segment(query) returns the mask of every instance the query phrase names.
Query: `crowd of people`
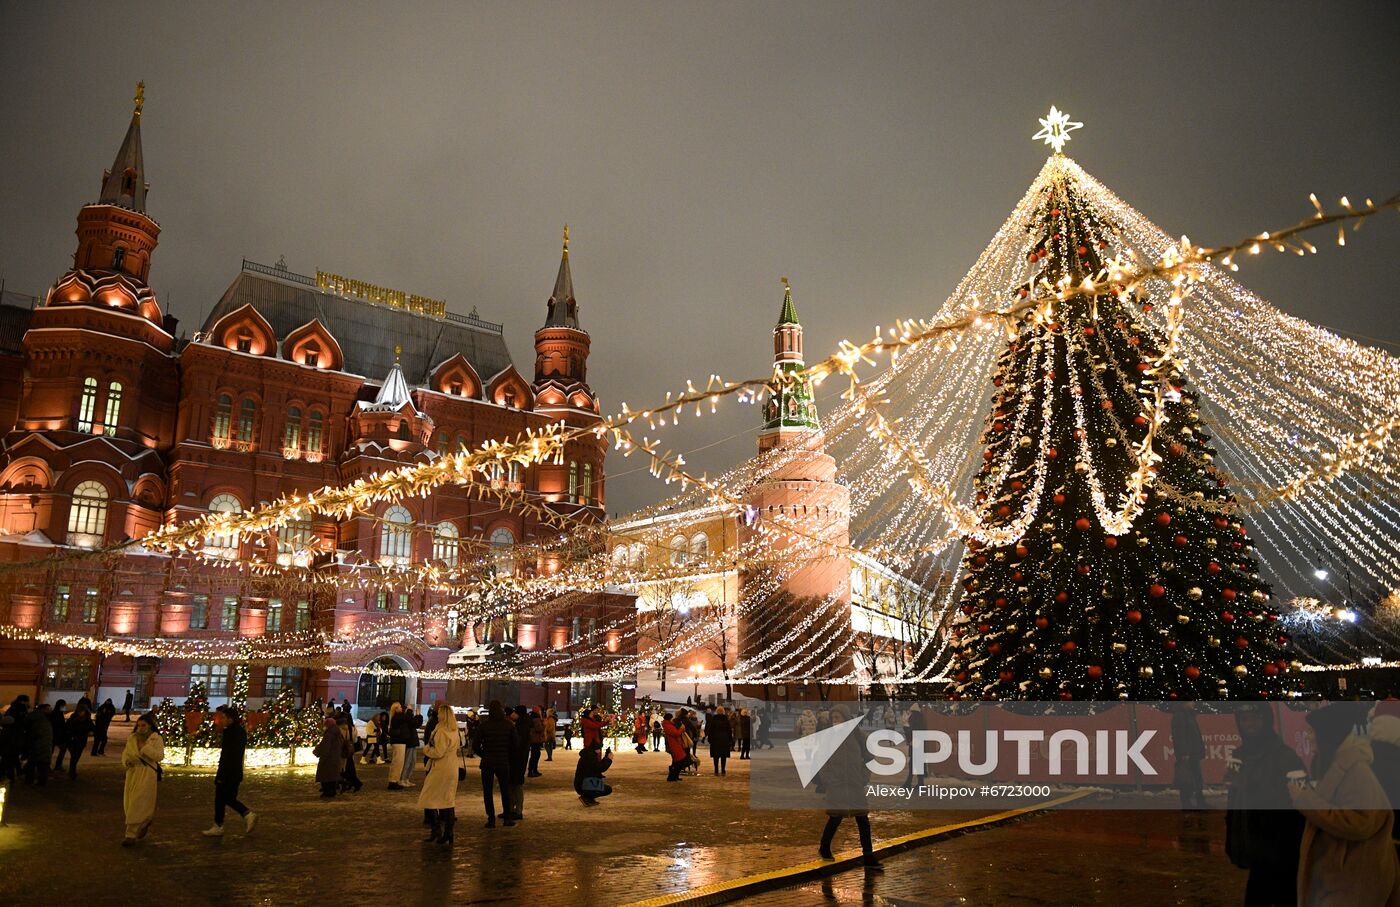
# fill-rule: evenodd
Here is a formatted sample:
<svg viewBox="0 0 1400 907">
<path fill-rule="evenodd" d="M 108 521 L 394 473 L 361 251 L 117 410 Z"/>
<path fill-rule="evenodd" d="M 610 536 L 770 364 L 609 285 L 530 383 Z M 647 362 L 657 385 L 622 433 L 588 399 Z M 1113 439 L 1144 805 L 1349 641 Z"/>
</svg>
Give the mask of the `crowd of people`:
<svg viewBox="0 0 1400 907">
<path fill-rule="evenodd" d="M 45 786 L 49 779 L 51 759 L 53 772 L 62 772 L 66 760 L 69 779 L 76 779 L 79 761 L 86 751 L 91 740 L 91 756 L 105 756 L 110 726 L 117 710 L 110 697 L 95 708 L 87 697 L 80 698 L 69 713 L 65 699 L 32 706 L 28 695 L 18 695 L 0 717 L 0 778 L 14 785 L 22 775 L 25 784 Z"/>
</svg>

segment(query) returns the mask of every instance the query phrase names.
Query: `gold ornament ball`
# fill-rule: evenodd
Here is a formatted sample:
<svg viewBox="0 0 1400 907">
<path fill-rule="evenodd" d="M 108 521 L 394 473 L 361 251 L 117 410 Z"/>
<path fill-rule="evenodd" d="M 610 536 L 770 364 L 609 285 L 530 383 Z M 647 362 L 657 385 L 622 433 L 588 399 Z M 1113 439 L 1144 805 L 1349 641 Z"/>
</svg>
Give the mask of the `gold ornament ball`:
<svg viewBox="0 0 1400 907">
<path fill-rule="evenodd" d="M 1245 665 L 1241 664 L 1234 666 L 1233 673 L 1238 677 L 1242 677 L 1247 675 L 1247 669 Z"/>
<path fill-rule="evenodd" d="M 1028 436 L 1022 436 L 1019 440 L 1019 446 L 1023 448 L 1029 448 L 1032 443 L 1032 439 Z"/>
<path fill-rule="evenodd" d="M 1145 665 L 1140 667 L 1139 672 L 1140 677 L 1147 678 L 1153 677 L 1154 673 L 1154 669 L 1150 666 Z"/>
<path fill-rule="evenodd" d="M 1050 680 L 1053 676 L 1053 672 L 1051 668 L 1047 667 L 1041 667 L 1037 673 L 1039 678 L 1043 680 Z"/>
<path fill-rule="evenodd" d="M 1126 644 L 1121 642 L 1114 642 L 1111 647 L 1113 652 L 1120 654 L 1124 653 L 1128 650 Z"/>
<path fill-rule="evenodd" d="M 1211 636 L 1207 641 L 1209 646 L 1213 648 L 1219 648 L 1221 644 L 1220 638 Z"/>
<path fill-rule="evenodd" d="M 1200 601 L 1203 596 L 1203 590 L 1199 587 L 1192 586 L 1187 592 L 1188 598 L 1194 601 Z"/>
</svg>

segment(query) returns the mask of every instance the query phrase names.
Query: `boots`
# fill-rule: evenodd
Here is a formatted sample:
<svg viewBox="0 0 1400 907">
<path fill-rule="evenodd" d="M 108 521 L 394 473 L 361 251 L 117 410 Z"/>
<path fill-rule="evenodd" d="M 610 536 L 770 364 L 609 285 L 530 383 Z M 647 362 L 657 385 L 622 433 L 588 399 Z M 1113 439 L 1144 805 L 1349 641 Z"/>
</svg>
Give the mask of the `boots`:
<svg viewBox="0 0 1400 907">
<path fill-rule="evenodd" d="M 431 827 L 431 833 L 424 841 L 424 843 L 433 843 L 439 841 L 443 834 L 442 825 L 439 818 L 439 810 L 424 810 L 428 814 L 429 823 Z"/>
<path fill-rule="evenodd" d="M 455 807 L 438 811 L 442 818 L 442 826 L 443 830 L 438 840 L 443 845 L 451 846 L 454 840 L 455 812 Z"/>
</svg>

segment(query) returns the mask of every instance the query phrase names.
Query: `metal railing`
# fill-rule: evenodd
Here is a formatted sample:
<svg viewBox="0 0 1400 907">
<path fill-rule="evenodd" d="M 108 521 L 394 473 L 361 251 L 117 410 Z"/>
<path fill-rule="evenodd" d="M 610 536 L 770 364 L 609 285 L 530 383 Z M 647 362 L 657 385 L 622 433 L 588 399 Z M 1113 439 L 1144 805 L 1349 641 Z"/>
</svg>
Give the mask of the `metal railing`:
<svg viewBox="0 0 1400 907">
<path fill-rule="evenodd" d="M 243 258 L 242 263 L 242 270 L 254 273 L 262 274 L 305 285 L 322 292 L 330 292 L 318 286 L 316 278 L 294 272 L 284 267 L 270 266 Z M 474 314 L 462 315 L 448 311 L 444 313 L 444 319 L 496 334 L 503 334 L 504 324 L 485 320 Z M 368 300 L 358 300 L 373 305 L 378 304 Z M 410 311 L 404 308 L 399 311 Z"/>
</svg>

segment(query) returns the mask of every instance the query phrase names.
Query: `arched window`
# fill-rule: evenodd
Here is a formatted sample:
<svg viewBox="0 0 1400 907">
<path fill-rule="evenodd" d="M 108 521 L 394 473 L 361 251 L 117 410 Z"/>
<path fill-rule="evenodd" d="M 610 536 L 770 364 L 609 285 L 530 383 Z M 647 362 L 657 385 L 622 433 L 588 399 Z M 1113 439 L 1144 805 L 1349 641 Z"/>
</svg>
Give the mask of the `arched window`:
<svg viewBox="0 0 1400 907">
<path fill-rule="evenodd" d="M 693 535 L 690 540 L 689 547 L 689 553 L 691 562 L 701 561 L 708 556 L 708 537 L 702 532 Z"/>
<path fill-rule="evenodd" d="M 321 411 L 314 409 L 309 412 L 306 429 L 306 451 L 318 454 L 322 452 L 323 416 Z"/>
<path fill-rule="evenodd" d="M 446 431 L 441 431 L 437 434 L 436 447 L 437 454 L 444 455 L 448 453 L 450 445 L 450 437 Z"/>
<path fill-rule="evenodd" d="M 308 343 L 303 349 L 303 364 L 308 366 L 315 367 L 319 367 L 320 349 L 316 343 Z"/>
<path fill-rule="evenodd" d="M 277 563 L 284 566 L 292 565 L 303 566 L 310 564 L 312 557 L 312 548 L 315 541 L 314 525 L 310 519 L 303 518 L 289 521 L 277 531 Z"/>
<path fill-rule="evenodd" d="M 231 559 L 238 556 L 239 536 L 237 531 L 227 533 L 215 532 L 206 536 L 204 542 L 204 551 L 209 555 Z M 233 495 L 225 493 L 217 495 L 210 501 L 208 508 L 210 514 L 241 513 L 242 509 L 241 501 Z"/>
<path fill-rule="evenodd" d="M 631 546 L 631 565 L 634 570 L 638 570 L 642 569 L 645 563 L 645 545 L 638 543 Z"/>
<path fill-rule="evenodd" d="M 586 504 L 590 504 L 594 501 L 593 494 L 593 467 L 591 463 L 584 463 L 582 475 L 582 502 Z"/>
<path fill-rule="evenodd" d="M 105 485 L 96 481 L 86 481 L 79 484 L 74 490 L 71 501 L 68 525 L 69 542 L 80 547 L 97 547 L 102 543 L 106 525 L 109 495 Z"/>
<path fill-rule="evenodd" d="M 515 536 L 511 530 L 501 526 L 492 532 L 489 539 L 495 570 L 498 575 L 515 573 L 515 558 L 513 548 L 515 544 Z"/>
<path fill-rule="evenodd" d="M 123 270 L 126 248 L 118 246 L 114 251 L 112 269 L 118 271 Z"/>
<path fill-rule="evenodd" d="M 410 440 L 410 427 L 407 420 L 403 420 L 398 423 L 397 432 L 398 439 L 406 441 Z"/>
<path fill-rule="evenodd" d="M 510 462 L 508 469 L 509 482 L 517 484 L 521 482 L 522 468 L 518 462 Z"/>
<path fill-rule="evenodd" d="M 613 549 L 611 557 L 612 563 L 615 568 L 621 569 L 626 568 L 629 554 L 628 546 L 624 545 L 618 545 Z"/>
<path fill-rule="evenodd" d="M 245 398 L 242 402 L 239 415 L 237 439 L 240 444 L 251 447 L 256 417 L 256 403 L 250 398 Z"/>
<path fill-rule="evenodd" d="M 214 419 L 213 438 L 217 447 L 221 441 L 224 447 L 231 439 L 231 424 L 232 402 L 231 397 L 227 394 L 221 394 L 217 399 Z"/>
<path fill-rule="evenodd" d="M 298 451 L 301 445 L 302 422 L 301 411 L 298 407 L 290 407 L 287 411 L 286 422 L 284 434 L 284 449 L 289 452 Z"/>
<path fill-rule="evenodd" d="M 442 521 L 435 528 L 433 542 L 433 558 L 450 567 L 457 567 L 459 547 L 459 532 L 456 526 L 448 521 Z"/>
<path fill-rule="evenodd" d="M 456 441 L 456 445 L 459 450 L 467 450 L 469 446 L 467 435 L 464 433 L 458 433 Z"/>
<path fill-rule="evenodd" d="M 571 503 L 578 503 L 579 470 L 577 461 L 570 461 L 569 465 L 568 480 L 568 495 L 567 500 Z"/>
<path fill-rule="evenodd" d="M 97 380 L 93 377 L 86 377 L 83 382 L 83 387 L 80 402 L 78 418 L 78 430 L 82 432 L 93 432 L 93 425 L 97 395 Z"/>
<path fill-rule="evenodd" d="M 687 542 L 684 536 L 680 535 L 676 535 L 671 538 L 669 545 L 671 563 L 677 565 L 684 565 L 687 561 L 688 549 Z"/>
<path fill-rule="evenodd" d="M 407 509 L 398 504 L 387 509 L 383 518 L 380 543 L 380 562 L 386 564 L 408 564 L 411 559 L 412 535 L 412 517 Z"/>
<path fill-rule="evenodd" d="M 109 436 L 115 436 L 119 421 L 123 390 L 121 382 L 113 380 L 109 383 L 104 420 L 105 424 L 105 433 Z"/>
</svg>

